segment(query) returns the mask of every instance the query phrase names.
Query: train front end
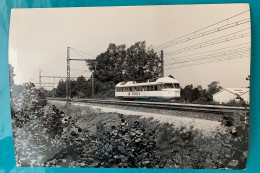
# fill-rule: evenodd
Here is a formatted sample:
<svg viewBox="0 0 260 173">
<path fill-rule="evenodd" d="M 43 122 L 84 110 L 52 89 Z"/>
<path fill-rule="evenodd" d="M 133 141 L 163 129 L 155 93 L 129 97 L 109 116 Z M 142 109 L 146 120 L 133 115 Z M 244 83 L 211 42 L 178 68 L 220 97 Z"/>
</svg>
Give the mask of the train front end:
<svg viewBox="0 0 260 173">
<path fill-rule="evenodd" d="M 164 77 L 156 80 L 156 82 L 160 87 L 160 91 L 158 97 L 164 100 L 178 100 L 180 97 L 180 86 L 179 82 L 175 79 L 170 77 Z"/>
</svg>

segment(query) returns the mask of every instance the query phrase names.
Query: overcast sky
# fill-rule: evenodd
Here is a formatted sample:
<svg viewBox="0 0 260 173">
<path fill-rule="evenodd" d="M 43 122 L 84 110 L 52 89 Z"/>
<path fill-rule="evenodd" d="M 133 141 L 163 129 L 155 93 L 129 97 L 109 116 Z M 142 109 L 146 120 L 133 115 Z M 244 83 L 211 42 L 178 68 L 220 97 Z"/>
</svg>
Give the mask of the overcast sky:
<svg viewBox="0 0 260 173">
<path fill-rule="evenodd" d="M 124 44 L 128 47 L 138 41 L 146 41 L 147 46 L 157 46 L 161 44 L 175 39 L 245 11 L 249 10 L 248 4 L 219 4 L 217 5 L 189 5 L 155 6 L 110 7 L 63 8 L 39 9 L 18 9 L 12 10 L 9 41 L 9 61 L 14 67 L 16 77 L 14 78 L 15 83 L 34 82 L 38 82 L 39 70 L 42 69 L 42 75 L 66 76 L 66 58 L 68 46 L 84 51 L 95 56 L 105 51 L 110 43 L 114 43 L 118 45 Z M 187 60 L 191 55 L 218 49 L 222 51 L 226 48 L 242 44 L 250 48 L 251 36 L 241 38 L 170 56 L 165 56 L 165 76 L 172 75 L 179 81 L 182 87 L 189 84 L 193 84 L 194 86 L 201 85 L 205 88 L 211 81 L 219 81 L 222 86 L 227 88 L 236 87 L 247 87 L 249 82 L 244 79 L 250 74 L 250 57 L 246 57 L 251 53 L 243 53 L 241 57 L 235 59 L 189 66 L 179 61 L 174 64 L 174 58 Z M 226 35 L 230 37 L 232 33 L 244 30 L 243 34 L 250 33 L 250 22 L 221 31 L 163 49 L 165 53 L 187 47 Z M 78 76 L 82 74 L 85 76 L 91 76 L 84 63 L 71 61 L 71 76 Z M 250 12 L 246 12 L 231 19 L 226 21 L 227 25 L 228 24 L 250 18 Z M 71 51 L 71 58 L 94 58 L 83 54 L 79 55 Z M 49 82 L 54 80 L 43 78 L 41 82 Z M 213 27 L 226 25 L 224 21 Z"/>
</svg>

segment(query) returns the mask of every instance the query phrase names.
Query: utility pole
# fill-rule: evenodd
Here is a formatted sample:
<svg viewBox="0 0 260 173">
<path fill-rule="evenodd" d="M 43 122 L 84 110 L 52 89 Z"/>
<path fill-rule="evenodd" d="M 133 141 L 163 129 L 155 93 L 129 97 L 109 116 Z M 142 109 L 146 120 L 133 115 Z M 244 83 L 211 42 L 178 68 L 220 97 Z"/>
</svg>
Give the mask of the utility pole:
<svg viewBox="0 0 260 173">
<path fill-rule="evenodd" d="M 66 90 L 66 95 L 67 101 L 69 101 L 71 96 L 70 80 L 71 76 L 70 78 L 70 62 L 71 60 L 78 61 L 84 61 L 88 63 L 90 62 L 94 62 L 97 60 L 93 59 L 71 59 L 70 56 L 70 47 L 67 47 L 67 75 Z M 94 95 L 94 71 L 92 74 L 92 98 Z M 95 65 L 95 72 L 96 70 L 96 63 Z"/>
<path fill-rule="evenodd" d="M 163 50 L 161 50 L 161 77 L 164 77 L 164 57 Z"/>
<path fill-rule="evenodd" d="M 41 89 L 41 68 L 39 71 L 39 86 Z"/>
<path fill-rule="evenodd" d="M 70 90 L 71 92 L 70 87 L 70 47 L 67 47 L 67 74 L 66 89 L 66 97 L 67 101 L 69 101 L 71 96 Z"/>
</svg>

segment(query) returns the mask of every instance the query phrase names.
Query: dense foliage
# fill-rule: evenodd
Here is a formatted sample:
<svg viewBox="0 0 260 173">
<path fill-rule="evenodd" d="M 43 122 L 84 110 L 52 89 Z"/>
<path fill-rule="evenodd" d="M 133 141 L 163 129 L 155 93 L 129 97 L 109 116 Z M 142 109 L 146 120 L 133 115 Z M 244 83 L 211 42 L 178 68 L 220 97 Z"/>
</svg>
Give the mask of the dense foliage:
<svg viewBox="0 0 260 173">
<path fill-rule="evenodd" d="M 90 97 L 91 95 L 91 79 L 87 80 L 82 76 L 80 76 L 75 80 L 71 79 L 69 83 L 70 85 L 71 93 L 71 97 L 83 98 Z M 67 80 L 63 81 L 64 80 L 60 80 L 57 86 L 57 88 L 53 88 L 51 91 L 47 91 L 46 94 L 47 96 L 52 97 L 61 97 L 65 98 L 66 96 L 66 84 Z"/>
<path fill-rule="evenodd" d="M 15 75 L 14 73 L 14 69 L 10 64 L 9 66 L 9 74 L 10 90 L 10 94 L 11 114 L 12 120 L 18 127 L 22 127 L 25 123 L 31 119 L 43 114 L 43 107 L 47 105 L 46 94 L 45 96 L 45 92 L 44 88 L 36 89 L 34 84 L 32 83 L 25 83 L 21 85 L 19 85 L 15 84 L 13 79 Z"/>
<path fill-rule="evenodd" d="M 190 85 L 185 86 L 182 90 L 181 88 L 181 101 L 187 102 L 192 103 L 190 102 L 197 103 L 209 103 L 213 101 L 213 94 L 214 94 L 221 90 L 222 88 L 219 83 L 218 81 L 213 81 L 208 85 L 208 89 L 203 89 L 201 85 L 198 86 L 194 88 L 192 84 Z"/>
<path fill-rule="evenodd" d="M 154 50 L 146 47 L 146 41 L 138 42 L 126 49 L 126 45 L 120 45 L 118 46 L 114 44 L 110 44 L 105 52 L 98 55 L 95 62 L 89 62 L 89 69 L 94 72 L 94 78 L 103 83 L 112 82 L 116 84 L 122 81 L 132 81 L 143 82 L 149 79 L 154 79 L 159 77 L 161 73 L 161 59 Z"/>
<path fill-rule="evenodd" d="M 54 119 L 48 129 L 48 133 L 51 134 L 51 138 L 62 141 L 66 143 L 66 147 L 62 149 L 52 157 L 47 160 L 45 166 L 94 167 L 125 167 L 132 168 L 136 167 L 149 168 L 163 168 L 224 169 L 230 168 L 235 169 L 241 169 L 245 167 L 247 155 L 248 135 L 248 113 L 244 112 L 237 112 L 231 116 L 225 116 L 223 123 L 227 128 L 227 133 L 221 133 L 215 132 L 211 136 L 207 136 L 199 131 L 193 129 L 193 127 L 188 128 L 182 127 L 180 128 L 168 123 L 160 123 L 151 119 L 141 118 L 137 116 L 126 116 L 114 113 L 104 113 L 93 110 L 89 108 L 84 112 L 83 109 L 75 107 L 66 108 L 64 112 L 55 106 L 51 106 L 52 113 L 46 115 L 47 119 Z M 57 126 L 60 128 L 58 131 Z"/>
<path fill-rule="evenodd" d="M 94 74 L 94 93 L 101 96 L 105 94 L 108 91 L 113 91 L 116 84 L 123 81 L 131 81 L 144 82 L 148 80 L 154 80 L 161 76 L 161 59 L 153 49 L 147 47 L 145 41 L 141 41 L 143 42 L 138 42 L 128 48 L 124 45 L 117 45 L 110 43 L 106 51 L 100 54 L 96 57 L 96 61 L 92 61 L 88 62 L 89 68 Z M 92 96 L 92 79 L 86 80 L 82 75 L 75 80 L 70 80 L 71 97 L 83 98 Z M 57 88 L 48 93 L 48 96 L 62 97 L 66 97 L 66 81 L 60 80 Z M 113 97 L 113 94 L 109 94 L 108 97 Z M 55 94 L 52 93 L 55 92 Z"/>
<path fill-rule="evenodd" d="M 25 123 L 31 119 L 43 114 L 43 107 L 48 104 L 47 103 L 46 97 L 42 89 L 35 89 L 34 85 L 31 83 L 26 83 L 22 85 L 14 85 L 16 84 L 11 85 L 11 101 L 10 99 L 11 107 L 11 112 L 12 118 L 15 124 L 21 127 Z"/>
</svg>

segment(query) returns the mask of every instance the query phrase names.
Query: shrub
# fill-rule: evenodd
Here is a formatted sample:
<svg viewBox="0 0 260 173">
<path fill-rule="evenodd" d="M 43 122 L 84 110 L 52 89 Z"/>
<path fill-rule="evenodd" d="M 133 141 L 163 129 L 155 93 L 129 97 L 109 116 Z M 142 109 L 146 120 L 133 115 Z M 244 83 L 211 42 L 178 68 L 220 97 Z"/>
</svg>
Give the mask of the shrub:
<svg viewBox="0 0 260 173">
<path fill-rule="evenodd" d="M 229 168 L 236 169 L 242 169 L 245 167 L 247 155 L 248 127 L 248 121 L 249 113 L 240 111 L 232 115 L 228 115 L 224 117 L 223 125 L 227 126 L 227 133 L 217 131 L 208 136 L 198 130 L 194 130 L 192 126 L 188 127 L 176 127 L 172 124 L 166 123 L 161 123 L 150 118 L 149 119 L 138 116 L 127 116 L 116 113 L 106 113 L 95 111 L 88 107 L 80 108 L 67 105 L 63 113 L 60 108 L 52 106 L 52 114 L 53 118 L 49 118 L 46 128 L 49 129 L 55 138 L 65 142 L 67 147 L 62 150 L 47 162 L 45 166 L 94 167 L 114 167 L 135 168 L 139 167 L 144 168 L 173 168 L 196 169 L 225 169 Z M 85 117 L 87 121 L 86 128 L 81 128 L 79 121 L 83 121 Z M 92 126 L 97 127 L 96 131 L 93 131 Z M 69 160 L 67 164 L 65 160 Z M 56 115 L 63 114 L 59 116 Z"/>
<path fill-rule="evenodd" d="M 43 110 L 42 108 L 47 104 L 46 97 L 43 96 L 43 93 L 41 93 L 37 90 L 35 88 L 33 84 L 31 83 L 26 83 L 22 86 L 16 87 L 12 87 L 18 89 L 17 92 L 13 91 L 11 93 L 11 111 L 12 119 L 17 127 L 21 127 L 31 119 L 43 114 Z"/>
<path fill-rule="evenodd" d="M 208 152 L 200 152 L 194 142 L 195 132 L 192 128 L 188 129 L 183 127 L 179 128 L 174 127 L 172 124 L 166 123 L 162 124 L 151 119 L 147 119 L 134 116 L 121 116 L 121 124 L 114 126 L 107 126 L 100 123 L 97 125 L 100 144 L 102 147 L 98 158 L 96 167 L 127 167 L 134 168 L 138 167 L 147 168 L 203 168 L 203 164 L 207 157 L 201 157 L 203 154 L 207 156 Z"/>
</svg>

